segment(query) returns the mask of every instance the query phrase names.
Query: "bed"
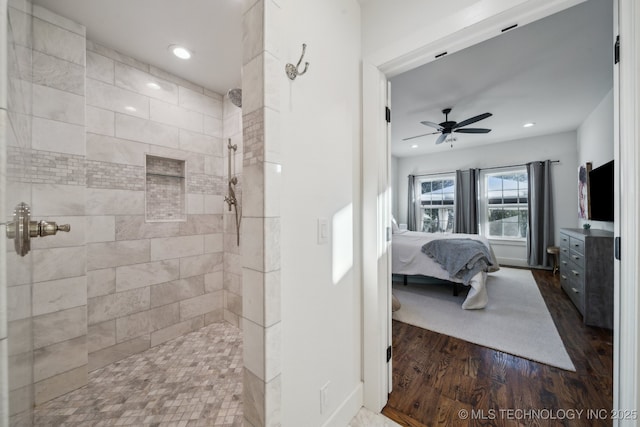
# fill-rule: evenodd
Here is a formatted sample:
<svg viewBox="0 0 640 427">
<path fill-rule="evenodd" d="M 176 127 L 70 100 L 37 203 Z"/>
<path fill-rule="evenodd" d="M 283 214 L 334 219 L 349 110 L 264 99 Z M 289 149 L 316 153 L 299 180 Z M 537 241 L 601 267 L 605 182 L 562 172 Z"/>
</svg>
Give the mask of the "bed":
<svg viewBox="0 0 640 427">
<path fill-rule="evenodd" d="M 428 233 L 399 230 L 392 235 L 392 273 L 406 276 L 411 275 L 418 275 L 432 277 L 456 283 L 464 284 L 463 280 L 452 276 L 437 262 L 422 252 L 422 246 L 429 242 L 440 239 L 472 239 L 482 242 L 489 250 L 493 263 L 488 272 L 497 271 L 499 267 L 494 253 L 488 241 L 485 237 L 473 234 Z M 466 298 L 462 305 L 462 309 L 480 309 L 485 307 L 488 302 L 488 297 L 486 289 L 486 282 L 487 272 L 483 271 L 474 275 L 469 283 L 470 288 Z"/>
</svg>

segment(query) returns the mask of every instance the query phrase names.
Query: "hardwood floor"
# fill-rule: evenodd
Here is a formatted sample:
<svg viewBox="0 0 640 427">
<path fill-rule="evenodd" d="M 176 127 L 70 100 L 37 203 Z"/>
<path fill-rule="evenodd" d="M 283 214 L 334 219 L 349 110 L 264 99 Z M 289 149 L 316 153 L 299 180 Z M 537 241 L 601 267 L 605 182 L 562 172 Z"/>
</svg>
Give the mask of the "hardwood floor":
<svg viewBox="0 0 640 427">
<path fill-rule="evenodd" d="M 535 270 L 533 274 L 567 350 L 576 368 L 576 372 L 570 372 L 490 349 L 447 336 L 398 322 L 393 321 L 393 390 L 382 413 L 402 425 L 412 427 L 437 426 L 561 426 L 603 426 L 612 424 L 610 418 L 612 406 L 613 338 L 610 330 L 583 326 L 580 314 L 560 287 L 558 277 L 549 272 Z"/>
</svg>

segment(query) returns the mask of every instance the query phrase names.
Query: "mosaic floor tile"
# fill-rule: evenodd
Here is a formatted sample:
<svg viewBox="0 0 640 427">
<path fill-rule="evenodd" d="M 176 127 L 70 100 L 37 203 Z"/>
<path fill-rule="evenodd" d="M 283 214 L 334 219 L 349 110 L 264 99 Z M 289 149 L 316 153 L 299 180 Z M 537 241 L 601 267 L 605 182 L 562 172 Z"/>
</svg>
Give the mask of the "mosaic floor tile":
<svg viewBox="0 0 640 427">
<path fill-rule="evenodd" d="M 230 324 L 219 323 L 207 326 L 197 331 L 175 339 L 97 370 L 90 373 L 88 385 L 37 407 L 34 416 L 35 426 L 154 426 L 162 427 L 211 426 L 231 427 L 242 426 L 242 332 Z"/>
</svg>

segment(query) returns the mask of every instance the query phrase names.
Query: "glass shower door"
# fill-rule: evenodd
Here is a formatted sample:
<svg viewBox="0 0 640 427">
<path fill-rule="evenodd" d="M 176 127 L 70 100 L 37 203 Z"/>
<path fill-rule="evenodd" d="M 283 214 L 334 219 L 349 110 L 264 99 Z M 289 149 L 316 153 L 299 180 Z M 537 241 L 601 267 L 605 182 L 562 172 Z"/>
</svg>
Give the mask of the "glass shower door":
<svg viewBox="0 0 640 427">
<path fill-rule="evenodd" d="M 5 24 L 2 28 L 6 35 L 1 47 L 6 61 L 0 61 L 7 69 L 1 71 L 6 77 L 6 90 L 0 90 L 2 133 L 0 137 L 0 152 L 4 154 L 0 182 L 2 222 L 2 236 L 16 234 L 14 211 L 19 204 L 32 205 L 31 147 L 32 117 L 32 60 L 31 49 L 32 31 L 31 4 L 25 1 L 11 1 L 9 7 L 6 1 L 0 1 L 2 18 Z M 2 314 L 2 365 L 6 370 L 2 376 L 3 399 L 1 425 L 28 426 L 33 424 L 34 391 L 33 382 L 32 268 L 33 264 L 32 254 L 28 253 L 23 256 L 16 251 L 16 240 L 2 237 L 0 249 L 2 272 L 0 280 L 5 298 L 0 307 Z M 17 249 L 23 249 L 23 245 L 19 244 Z"/>
</svg>

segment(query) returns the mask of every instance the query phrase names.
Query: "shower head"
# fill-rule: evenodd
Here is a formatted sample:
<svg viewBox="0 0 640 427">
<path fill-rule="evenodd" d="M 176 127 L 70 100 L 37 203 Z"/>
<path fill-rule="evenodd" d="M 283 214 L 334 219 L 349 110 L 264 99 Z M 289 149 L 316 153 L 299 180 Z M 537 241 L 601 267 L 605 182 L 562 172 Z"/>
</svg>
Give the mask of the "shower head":
<svg viewBox="0 0 640 427">
<path fill-rule="evenodd" d="M 240 108 L 242 107 L 242 89 L 238 88 L 233 88 L 235 89 L 230 89 L 227 94 L 231 102 L 236 106 Z"/>
</svg>

